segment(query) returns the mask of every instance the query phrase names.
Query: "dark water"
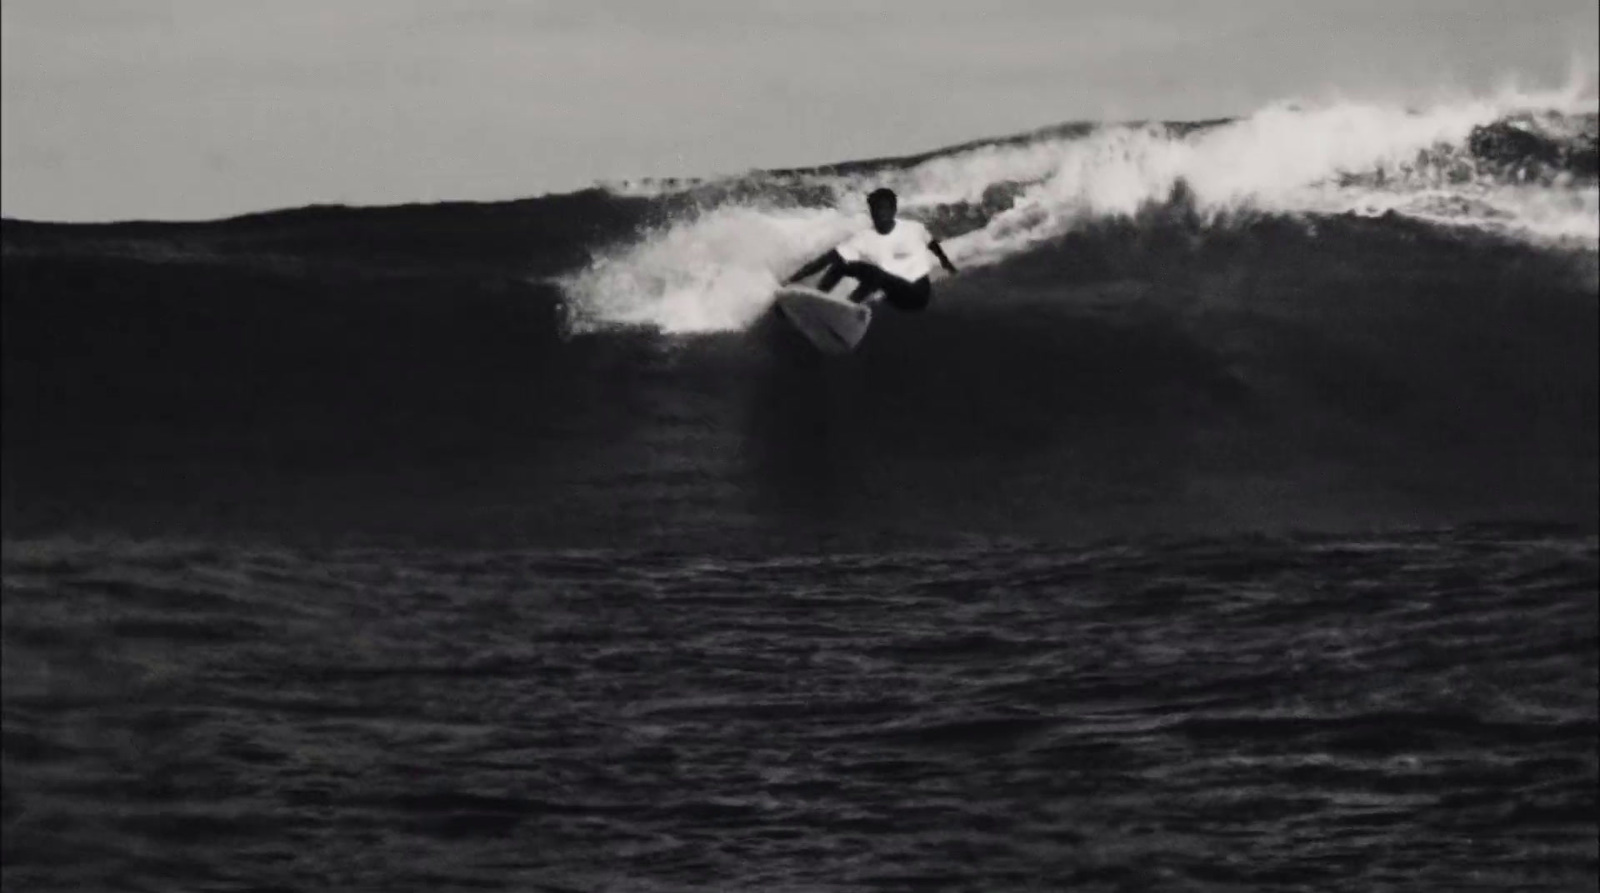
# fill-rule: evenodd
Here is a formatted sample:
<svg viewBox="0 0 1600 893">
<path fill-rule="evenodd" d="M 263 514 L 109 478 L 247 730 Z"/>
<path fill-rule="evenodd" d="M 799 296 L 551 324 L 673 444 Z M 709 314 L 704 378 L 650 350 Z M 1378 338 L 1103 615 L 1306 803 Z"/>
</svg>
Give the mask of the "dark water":
<svg viewBox="0 0 1600 893">
<path fill-rule="evenodd" d="M 4 567 L 6 889 L 871 890 L 956 889 L 1583 890 L 1596 878 L 1596 539 L 1553 530 L 1476 528 L 1379 539 L 1247 538 L 1046 549 L 1017 544 L 934 552 L 714 559 L 679 554 L 302 551 L 37 543 L 6 548 Z"/>
<path fill-rule="evenodd" d="M 857 354 L 827 362 L 770 319 L 747 331 L 683 338 L 640 332 L 564 338 L 551 288 L 438 271 L 418 275 L 261 272 L 245 262 L 164 263 L 115 257 L 17 256 L 4 264 L 5 522 L 14 535 L 129 533 L 141 536 L 236 534 L 311 544 L 358 541 L 461 545 L 798 549 L 995 535 L 1074 540 L 1122 534 L 1429 526 L 1484 520 L 1584 522 L 1593 517 L 1597 488 L 1597 338 L 1600 334 L 1594 255 L 1572 255 L 1386 220 L 1273 221 L 1200 231 L 1164 218 L 1142 226 L 1112 224 L 942 284 L 936 306 L 922 315 L 883 314 Z"/>
<path fill-rule="evenodd" d="M 5 890 L 263 890 L 1592 889 L 1596 878 L 1597 501 L 1600 497 L 1600 271 L 1593 246 L 1562 247 L 1396 215 L 1202 216 L 1182 189 L 1129 217 L 1099 220 L 941 284 L 927 314 L 882 314 L 856 354 L 824 360 L 775 321 L 693 338 L 630 329 L 575 334 L 573 305 L 551 279 L 709 200 L 806 204 L 808 187 L 757 180 L 738 195 L 629 198 L 598 191 L 512 203 L 297 211 L 203 224 L 3 224 L 3 733 Z M 1510 123 L 1450 155 L 1496 185 L 1551 174 L 1549 190 L 1594 187 L 1593 119 L 1585 143 L 1542 144 Z M 1019 190 L 999 183 L 979 203 L 932 214 L 934 230 L 985 225 Z"/>
</svg>

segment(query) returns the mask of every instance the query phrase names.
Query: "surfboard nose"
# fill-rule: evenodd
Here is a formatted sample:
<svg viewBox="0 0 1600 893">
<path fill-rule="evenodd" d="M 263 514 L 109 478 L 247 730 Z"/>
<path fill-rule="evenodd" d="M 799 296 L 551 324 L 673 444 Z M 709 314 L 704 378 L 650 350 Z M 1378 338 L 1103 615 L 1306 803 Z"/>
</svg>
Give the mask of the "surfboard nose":
<svg viewBox="0 0 1600 893">
<path fill-rule="evenodd" d="M 864 304 L 856 304 L 804 286 L 791 286 L 778 290 L 776 297 L 776 304 L 785 318 L 815 346 L 826 353 L 843 353 L 854 349 L 864 335 L 871 321 L 872 309 Z"/>
</svg>

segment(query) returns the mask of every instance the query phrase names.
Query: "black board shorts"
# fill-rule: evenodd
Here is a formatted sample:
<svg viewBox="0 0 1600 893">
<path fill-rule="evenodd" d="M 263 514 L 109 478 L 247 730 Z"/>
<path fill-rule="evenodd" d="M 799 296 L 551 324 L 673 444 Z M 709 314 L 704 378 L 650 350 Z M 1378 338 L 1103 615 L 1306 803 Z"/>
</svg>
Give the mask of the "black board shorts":
<svg viewBox="0 0 1600 893">
<path fill-rule="evenodd" d="M 908 281 L 889 273 L 874 265 L 859 261 L 845 265 L 845 274 L 858 280 L 864 289 L 857 289 L 861 300 L 880 290 L 884 295 L 884 300 L 896 309 L 904 311 L 919 311 L 927 307 L 931 300 L 931 281 L 926 275 L 913 282 Z"/>
</svg>

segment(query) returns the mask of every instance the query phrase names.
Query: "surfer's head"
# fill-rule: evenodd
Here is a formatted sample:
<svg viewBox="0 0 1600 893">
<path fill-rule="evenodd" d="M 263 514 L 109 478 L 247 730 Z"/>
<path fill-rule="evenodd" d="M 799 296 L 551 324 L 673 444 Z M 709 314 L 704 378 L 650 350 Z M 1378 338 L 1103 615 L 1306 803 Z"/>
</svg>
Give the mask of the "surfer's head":
<svg viewBox="0 0 1600 893">
<path fill-rule="evenodd" d="M 868 195 L 867 203 L 875 228 L 881 232 L 888 232 L 893 227 L 897 210 L 897 195 L 889 188 L 879 188 Z"/>
</svg>

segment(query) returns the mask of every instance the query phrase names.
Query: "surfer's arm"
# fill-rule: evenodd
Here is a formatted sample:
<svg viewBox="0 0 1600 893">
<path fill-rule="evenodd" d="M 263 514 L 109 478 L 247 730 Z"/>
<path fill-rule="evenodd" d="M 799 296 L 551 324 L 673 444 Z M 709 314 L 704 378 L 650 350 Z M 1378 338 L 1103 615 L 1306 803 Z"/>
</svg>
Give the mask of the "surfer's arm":
<svg viewBox="0 0 1600 893">
<path fill-rule="evenodd" d="M 928 243 L 927 247 L 939 260 L 946 271 L 952 274 L 958 273 L 957 269 L 945 254 L 938 240 L 933 240 Z"/>
<path fill-rule="evenodd" d="M 785 284 L 793 284 L 836 264 L 843 263 L 843 259 L 834 249 L 830 249 L 801 268 L 787 280 Z"/>
</svg>

